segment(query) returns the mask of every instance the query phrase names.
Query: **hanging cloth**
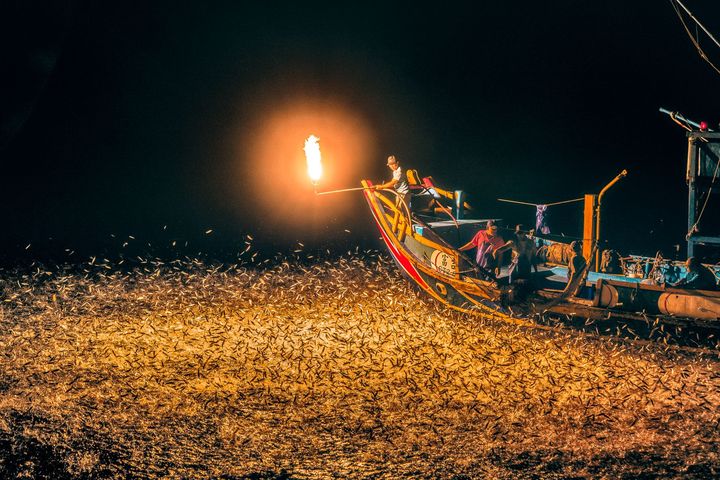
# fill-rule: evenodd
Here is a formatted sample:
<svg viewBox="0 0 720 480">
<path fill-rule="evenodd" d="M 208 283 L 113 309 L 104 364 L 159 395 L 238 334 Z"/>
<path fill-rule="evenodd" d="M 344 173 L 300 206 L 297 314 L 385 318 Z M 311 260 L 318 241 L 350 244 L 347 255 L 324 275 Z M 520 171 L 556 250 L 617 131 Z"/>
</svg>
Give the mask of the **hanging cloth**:
<svg viewBox="0 0 720 480">
<path fill-rule="evenodd" d="M 551 231 L 548 224 L 548 216 L 549 212 L 547 211 L 548 205 L 536 205 L 536 232 L 543 234 L 549 234 Z"/>
<path fill-rule="evenodd" d="M 537 204 L 513 200 L 499 198 L 496 200 L 504 202 L 525 205 L 536 207 L 536 232 L 544 234 L 549 234 L 550 230 L 547 219 L 549 215 L 548 207 L 558 205 L 575 202 L 583 201 L 584 198 L 573 199 L 546 204 Z"/>
</svg>

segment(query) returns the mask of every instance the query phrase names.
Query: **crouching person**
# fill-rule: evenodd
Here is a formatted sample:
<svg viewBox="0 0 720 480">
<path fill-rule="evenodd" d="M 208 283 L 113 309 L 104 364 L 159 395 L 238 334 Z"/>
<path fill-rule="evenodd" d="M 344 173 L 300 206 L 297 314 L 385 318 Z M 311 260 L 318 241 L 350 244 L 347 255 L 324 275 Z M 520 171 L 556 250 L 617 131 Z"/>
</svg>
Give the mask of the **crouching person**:
<svg viewBox="0 0 720 480">
<path fill-rule="evenodd" d="M 504 239 L 499 235 L 497 226 L 493 220 L 488 220 L 485 230 L 481 230 L 466 244 L 459 248 L 460 251 L 465 251 L 477 247 L 476 258 L 477 265 L 488 279 L 493 281 L 497 279 L 497 274 L 496 270 L 499 266 L 500 255 L 496 254 L 498 250 L 505 245 Z"/>
<path fill-rule="evenodd" d="M 695 257 L 689 257 L 686 262 L 687 272 L 685 277 L 676 282 L 668 285 L 675 288 L 709 290 L 717 290 L 717 280 L 714 273 L 708 268 L 701 264 L 699 260 Z"/>
</svg>

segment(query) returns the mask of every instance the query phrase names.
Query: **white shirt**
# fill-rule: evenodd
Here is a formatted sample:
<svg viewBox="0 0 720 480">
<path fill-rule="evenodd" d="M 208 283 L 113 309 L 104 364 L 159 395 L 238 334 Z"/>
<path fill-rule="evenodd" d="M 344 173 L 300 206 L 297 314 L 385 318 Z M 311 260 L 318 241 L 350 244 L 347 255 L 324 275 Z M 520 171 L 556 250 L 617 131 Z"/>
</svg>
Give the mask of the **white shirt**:
<svg viewBox="0 0 720 480">
<path fill-rule="evenodd" d="M 401 194 L 406 194 L 410 191 L 408 183 L 406 178 L 400 166 L 393 171 L 392 177 L 398 182 L 394 186 L 396 191 Z"/>
</svg>

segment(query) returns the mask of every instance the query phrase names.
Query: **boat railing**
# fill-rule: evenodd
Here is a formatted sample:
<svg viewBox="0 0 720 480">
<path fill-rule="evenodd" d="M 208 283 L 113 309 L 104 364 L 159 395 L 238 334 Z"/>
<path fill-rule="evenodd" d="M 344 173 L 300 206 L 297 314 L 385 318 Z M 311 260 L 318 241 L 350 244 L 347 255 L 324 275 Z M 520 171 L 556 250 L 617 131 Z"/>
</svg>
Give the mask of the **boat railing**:
<svg viewBox="0 0 720 480">
<path fill-rule="evenodd" d="M 392 189 L 380 189 L 372 191 L 375 195 L 392 214 L 391 225 L 393 234 L 395 234 L 399 242 L 403 241 L 408 229 L 410 229 L 412 224 L 410 211 L 408 206 L 399 193 Z M 386 195 L 382 195 L 380 192 L 391 194 L 395 196 L 394 201 Z"/>
<path fill-rule="evenodd" d="M 434 249 L 452 256 L 455 266 L 454 270 L 450 272 L 433 263 L 431 258 L 416 257 L 430 267 L 459 279 L 461 275 L 468 275 L 480 279 L 486 277 L 472 259 L 462 252 L 458 250 L 457 246 L 451 244 L 441 235 L 435 232 L 431 225 L 412 214 L 408 206 L 396 191 L 391 189 L 381 189 L 372 191 L 384 208 L 387 222 L 391 227 L 391 232 L 399 242 L 403 242 L 408 234 L 416 241 L 427 244 L 428 240 L 428 234 L 418 234 L 413 228 L 413 224 L 422 227 L 422 231 L 434 233 L 431 240 Z M 458 228 L 458 223 L 450 213 L 454 225 Z"/>
</svg>

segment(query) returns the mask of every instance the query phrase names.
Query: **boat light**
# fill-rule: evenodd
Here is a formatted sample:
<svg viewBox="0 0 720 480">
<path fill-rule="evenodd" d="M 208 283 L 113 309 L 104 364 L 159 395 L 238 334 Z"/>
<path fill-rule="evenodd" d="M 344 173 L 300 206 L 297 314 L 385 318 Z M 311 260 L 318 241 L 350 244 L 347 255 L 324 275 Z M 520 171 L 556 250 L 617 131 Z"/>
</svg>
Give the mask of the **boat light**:
<svg viewBox="0 0 720 480">
<path fill-rule="evenodd" d="M 319 144 L 319 138 L 311 134 L 305 141 L 304 149 L 307 163 L 308 174 L 313 184 L 317 184 L 322 174 L 321 154 Z"/>
<path fill-rule="evenodd" d="M 708 129 L 708 125 L 706 121 L 701 121 L 700 124 L 700 131 L 707 131 Z"/>
</svg>

